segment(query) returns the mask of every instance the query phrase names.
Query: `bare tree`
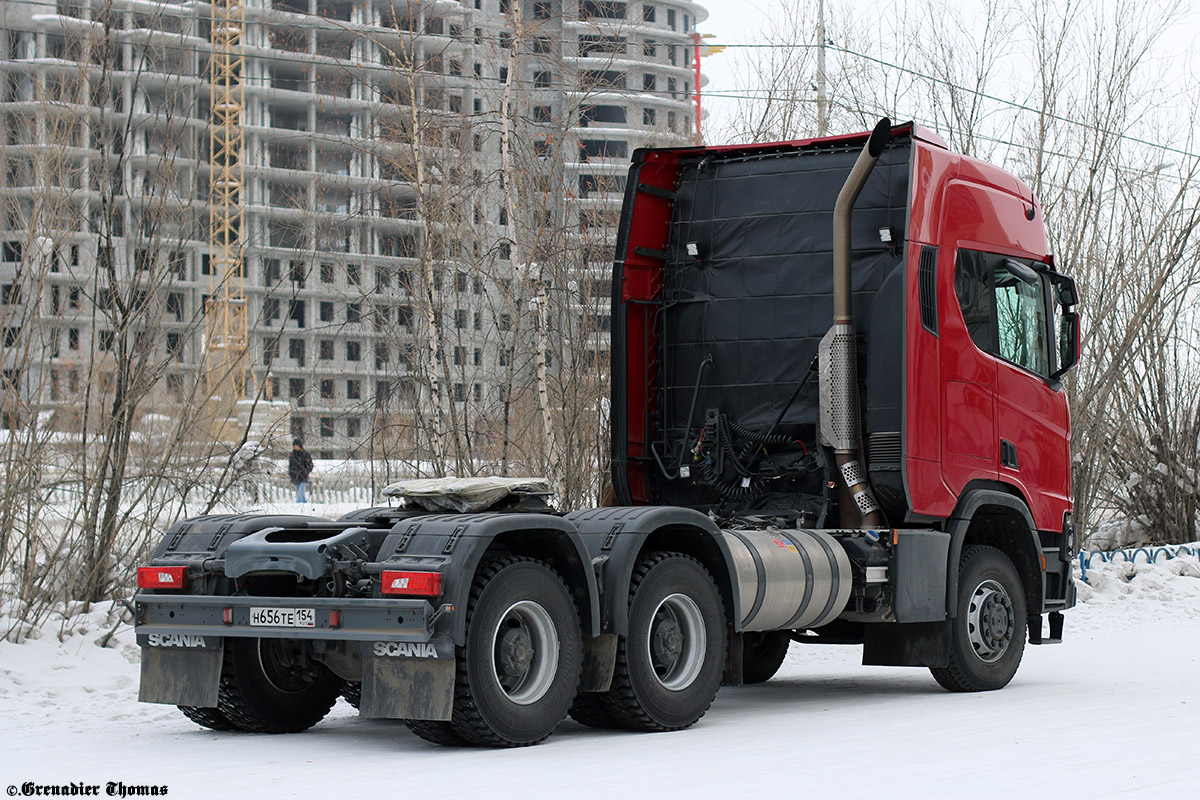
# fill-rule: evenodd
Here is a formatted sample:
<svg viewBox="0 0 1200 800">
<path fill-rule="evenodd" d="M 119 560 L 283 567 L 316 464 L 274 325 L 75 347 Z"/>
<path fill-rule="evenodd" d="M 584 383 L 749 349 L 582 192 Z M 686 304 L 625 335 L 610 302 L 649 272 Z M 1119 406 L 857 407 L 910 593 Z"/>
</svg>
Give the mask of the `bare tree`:
<svg viewBox="0 0 1200 800">
<path fill-rule="evenodd" d="M 17 267 L 5 290 L 4 407 L 11 430 L 0 454 L 0 598 L 18 603 L 12 619 L 33 625 L 60 601 L 98 602 L 128 584 L 130 572 L 166 519 L 178 516 L 195 488 L 217 486 L 208 499 L 215 503 L 250 466 L 209 434 L 204 376 L 197 371 L 205 309 L 190 300 L 190 269 L 205 270 L 196 243 L 201 236 L 205 185 L 195 165 L 201 156 L 200 99 L 194 84 L 178 76 L 197 73 L 197 55 L 187 44 L 184 19 L 156 11 L 137 35 L 126 35 L 125 12 L 100 3 L 94 9 L 67 7 L 75 15 L 90 14 L 93 24 L 36 39 L 18 26 L 7 41 L 25 51 L 9 54 L 19 61 L 33 58 L 35 45 L 71 67 L 48 70 L 33 65 L 8 83 L 27 103 L 6 119 L 27 146 L 6 155 L 3 228 L 23 232 L 5 245 Z M 5 634 L 19 637 L 24 629 L 18 624 Z"/>
<path fill-rule="evenodd" d="M 1163 36 L 1185 9 L 1179 2 L 1149 8 L 1122 1 L 1097 9 L 1072 0 L 1039 0 L 1029 5 L 994 0 L 970 20 L 945 3 L 908 4 L 871 28 L 835 7 L 828 28 L 832 111 L 846 126 L 863 126 L 881 113 L 934 127 L 959 151 L 1001 163 L 1031 185 L 1043 208 L 1056 261 L 1079 282 L 1084 311 L 1083 362 L 1068 379 L 1072 408 L 1076 521 L 1089 531 L 1110 510 L 1159 520 L 1156 537 L 1193 529 L 1179 521 L 1194 516 L 1194 503 L 1182 489 L 1133 492 L 1125 483 L 1130 472 L 1181 475 L 1163 450 L 1174 445 L 1184 455 L 1192 411 L 1174 397 L 1190 380 L 1195 334 L 1179 327 L 1173 315 L 1195 299 L 1198 280 L 1195 238 L 1198 163 L 1188 131 L 1170 123 L 1173 109 L 1194 107 L 1196 92 L 1163 49 Z M 813 15 L 811 4 L 797 3 L 789 16 L 802 30 L 767 33 L 768 47 L 747 56 L 746 80 L 758 85 L 729 138 L 786 138 L 812 135 L 816 128 L 812 106 L 816 63 L 808 53 L 817 45 L 803 30 Z"/>
</svg>

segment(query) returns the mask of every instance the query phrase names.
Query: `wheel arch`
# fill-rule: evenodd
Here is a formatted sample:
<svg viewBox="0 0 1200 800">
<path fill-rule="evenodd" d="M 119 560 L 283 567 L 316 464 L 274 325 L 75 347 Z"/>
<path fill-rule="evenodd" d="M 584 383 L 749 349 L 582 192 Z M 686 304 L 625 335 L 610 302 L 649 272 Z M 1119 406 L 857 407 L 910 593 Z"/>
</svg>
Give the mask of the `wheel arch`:
<svg viewBox="0 0 1200 800">
<path fill-rule="evenodd" d="M 530 557 L 548 564 L 564 581 L 579 611 L 581 631 L 588 636 L 597 636 L 600 631 L 599 595 L 595 574 L 582 539 L 572 525 L 572 529 L 514 529 L 497 534 L 493 540 L 493 546 L 500 546 L 514 555 Z"/>
<path fill-rule="evenodd" d="M 447 587 L 441 601 L 454 606 L 450 633 L 456 645 L 463 646 L 466 640 L 466 613 L 472 583 L 485 557 L 500 554 L 526 556 L 546 563 L 560 575 L 577 604 L 582 633 L 595 637 L 600 631 L 599 591 L 588 550 L 577 528 L 564 518 L 548 514 L 511 514 L 490 513 L 469 515 L 448 514 L 425 517 L 396 526 L 394 546 L 403 548 L 403 562 L 415 569 L 433 559 L 442 563 Z M 402 546 L 403 538 L 411 535 L 411 543 Z M 386 542 L 383 550 L 391 552 Z M 411 533 L 400 532 L 407 527 Z"/>
<path fill-rule="evenodd" d="M 964 548 L 973 545 L 986 545 L 998 549 L 1012 561 L 1021 580 L 1028 615 L 1042 613 L 1045 593 L 1045 576 L 1041 566 L 1041 546 L 1038 532 L 1027 504 L 1018 491 L 1006 484 L 990 484 L 973 487 L 963 494 L 947 526 L 951 539 L 948 557 L 947 608 L 951 617 L 956 617 L 959 582 L 959 562 Z"/>
<path fill-rule="evenodd" d="M 708 570 L 717 585 L 728 621 L 739 626 L 741 618 L 739 597 L 733 586 L 734 562 L 721 532 L 709 517 L 695 510 L 678 507 L 643 507 L 595 509 L 567 515 L 579 528 L 593 555 L 601 564 L 601 580 L 603 631 L 624 636 L 628 633 L 628 594 L 634 570 L 643 554 L 658 551 L 673 552 L 694 557 Z"/>
</svg>

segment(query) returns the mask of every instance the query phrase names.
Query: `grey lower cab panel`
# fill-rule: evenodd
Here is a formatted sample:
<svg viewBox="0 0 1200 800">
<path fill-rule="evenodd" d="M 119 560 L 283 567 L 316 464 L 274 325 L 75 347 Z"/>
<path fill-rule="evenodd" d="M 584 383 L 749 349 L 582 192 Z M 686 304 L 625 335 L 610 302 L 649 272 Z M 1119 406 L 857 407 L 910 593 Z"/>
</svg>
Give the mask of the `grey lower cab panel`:
<svg viewBox="0 0 1200 800">
<path fill-rule="evenodd" d="M 452 714 L 456 663 L 454 659 L 442 659 L 376 656 L 368 644 L 363 650 L 363 674 L 360 713 L 362 717 L 381 718 L 449 721 Z"/>
<path fill-rule="evenodd" d="M 906 530 L 899 533 L 890 568 L 895 589 L 894 610 L 896 621 L 902 623 L 938 622 L 946 619 L 948 614 L 946 595 L 948 559 L 951 536 L 947 533 L 930 530 Z"/>
<path fill-rule="evenodd" d="M 218 692 L 223 656 L 223 643 L 217 638 L 215 646 L 190 646 L 184 647 L 143 645 L 141 649 L 141 667 L 139 697 L 140 702 L 155 703 L 212 708 L 217 706 Z"/>
</svg>

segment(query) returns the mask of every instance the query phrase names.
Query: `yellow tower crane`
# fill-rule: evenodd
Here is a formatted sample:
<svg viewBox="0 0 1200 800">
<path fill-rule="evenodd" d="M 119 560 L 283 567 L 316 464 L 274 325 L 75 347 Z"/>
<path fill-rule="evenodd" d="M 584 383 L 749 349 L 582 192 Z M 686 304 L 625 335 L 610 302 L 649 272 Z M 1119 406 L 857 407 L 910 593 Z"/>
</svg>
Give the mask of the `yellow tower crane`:
<svg viewBox="0 0 1200 800">
<path fill-rule="evenodd" d="M 211 54 L 209 71 L 211 92 L 209 233 L 211 293 L 206 310 L 206 389 L 215 406 L 214 430 L 225 437 L 237 403 L 245 393 L 248 339 L 242 244 L 243 219 L 242 206 L 244 181 L 242 157 L 243 142 L 242 117 L 244 107 L 242 39 L 245 15 L 242 0 L 212 0 Z"/>
</svg>

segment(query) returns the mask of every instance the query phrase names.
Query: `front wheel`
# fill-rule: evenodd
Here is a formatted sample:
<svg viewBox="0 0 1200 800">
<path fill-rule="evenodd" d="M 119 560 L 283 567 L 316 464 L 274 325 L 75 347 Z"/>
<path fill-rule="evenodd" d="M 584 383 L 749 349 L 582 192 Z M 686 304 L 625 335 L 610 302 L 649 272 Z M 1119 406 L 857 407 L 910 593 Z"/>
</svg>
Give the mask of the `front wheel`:
<svg viewBox="0 0 1200 800">
<path fill-rule="evenodd" d="M 1008 684 L 1018 669 L 1023 653 L 1027 625 L 1025 596 L 1017 571 L 1009 558 L 995 547 L 973 546 L 964 550 L 960 562 L 957 618 L 953 620 L 949 664 L 942 668 L 930 668 L 935 680 L 948 691 L 973 692 L 999 689 Z"/>
<path fill-rule="evenodd" d="M 636 567 L 631 583 L 628 635 L 619 640 L 613 684 L 601 701 L 609 714 L 626 728 L 649 731 L 681 730 L 695 723 L 709 708 L 721 683 L 726 649 L 726 625 L 722 600 L 710 574 L 699 562 L 688 556 L 670 553 L 656 553 L 643 557 Z"/>
</svg>

